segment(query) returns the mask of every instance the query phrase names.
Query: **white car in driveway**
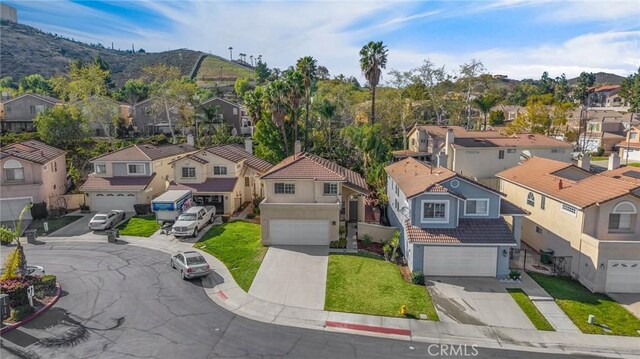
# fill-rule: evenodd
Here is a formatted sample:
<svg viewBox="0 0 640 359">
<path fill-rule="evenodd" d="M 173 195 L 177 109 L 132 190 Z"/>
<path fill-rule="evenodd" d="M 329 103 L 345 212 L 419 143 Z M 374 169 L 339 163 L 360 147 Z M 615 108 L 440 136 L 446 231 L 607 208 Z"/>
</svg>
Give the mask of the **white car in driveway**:
<svg viewBox="0 0 640 359">
<path fill-rule="evenodd" d="M 91 220 L 88 225 L 91 230 L 105 230 L 110 229 L 115 226 L 119 222 L 125 219 L 126 215 L 124 211 L 120 210 L 112 210 L 110 211 L 97 213 Z"/>
<path fill-rule="evenodd" d="M 177 237 L 182 237 L 191 236 L 196 237 L 200 230 L 213 221 L 216 211 L 215 207 L 193 206 L 180 215 L 172 227 L 172 233 Z"/>
</svg>

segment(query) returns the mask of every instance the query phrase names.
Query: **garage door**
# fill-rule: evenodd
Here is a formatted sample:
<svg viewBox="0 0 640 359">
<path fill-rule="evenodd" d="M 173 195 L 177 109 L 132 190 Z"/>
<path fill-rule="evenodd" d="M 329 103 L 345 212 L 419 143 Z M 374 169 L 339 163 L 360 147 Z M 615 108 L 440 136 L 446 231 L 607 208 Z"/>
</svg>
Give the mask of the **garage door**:
<svg viewBox="0 0 640 359">
<path fill-rule="evenodd" d="M 270 227 L 269 232 L 272 245 L 329 245 L 329 230 L 330 226 L 329 221 L 323 220 L 271 220 L 269 224 Z"/>
<path fill-rule="evenodd" d="M 97 193 L 93 195 L 92 200 L 93 206 L 92 211 L 96 211 L 123 210 L 127 212 L 133 212 L 134 208 L 133 205 L 137 203 L 137 198 L 135 193 Z"/>
<path fill-rule="evenodd" d="M 24 206 L 32 202 L 32 198 L 30 197 L 28 198 L 14 198 L 0 199 L 0 221 L 6 221 L 17 220 Z M 31 214 L 28 210 L 23 217 L 25 219 L 32 219 Z"/>
<path fill-rule="evenodd" d="M 608 265 L 606 279 L 606 292 L 613 293 L 640 293 L 640 260 L 609 260 Z"/>
<path fill-rule="evenodd" d="M 487 276 L 496 277 L 497 255 L 497 247 L 464 247 L 424 246 L 424 272 L 426 275 L 439 276 Z"/>
</svg>

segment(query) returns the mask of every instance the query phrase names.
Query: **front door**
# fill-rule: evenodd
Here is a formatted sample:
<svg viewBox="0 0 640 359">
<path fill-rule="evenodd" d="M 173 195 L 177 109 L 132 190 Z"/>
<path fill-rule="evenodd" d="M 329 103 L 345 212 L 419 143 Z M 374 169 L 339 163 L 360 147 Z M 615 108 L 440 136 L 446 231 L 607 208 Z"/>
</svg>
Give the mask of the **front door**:
<svg viewBox="0 0 640 359">
<path fill-rule="evenodd" d="M 356 200 L 352 200 L 350 201 L 349 202 L 349 222 L 357 222 L 358 220 L 358 201 Z"/>
</svg>

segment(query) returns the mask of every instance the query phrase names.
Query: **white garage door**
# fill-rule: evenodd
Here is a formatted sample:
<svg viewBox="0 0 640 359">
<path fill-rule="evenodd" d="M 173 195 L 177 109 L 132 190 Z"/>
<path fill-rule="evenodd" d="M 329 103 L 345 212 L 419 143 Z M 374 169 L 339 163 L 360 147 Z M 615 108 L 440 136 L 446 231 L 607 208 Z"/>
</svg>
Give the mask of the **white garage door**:
<svg viewBox="0 0 640 359">
<path fill-rule="evenodd" d="M 608 260 L 608 265 L 606 279 L 606 292 L 613 293 L 640 293 L 640 260 Z"/>
<path fill-rule="evenodd" d="M 325 220 L 271 220 L 269 224 L 270 227 L 269 232 L 272 245 L 329 245 L 329 230 L 330 226 L 329 221 Z"/>
<path fill-rule="evenodd" d="M 424 271 L 425 275 L 440 276 L 485 276 L 496 277 L 497 255 L 497 247 L 464 247 L 424 246 Z"/>
<path fill-rule="evenodd" d="M 0 221 L 6 221 L 17 220 L 24 206 L 32 202 L 32 198 L 30 197 L 28 198 L 12 198 L 0 199 Z M 25 219 L 32 219 L 31 214 L 28 210 L 23 217 Z"/>
<path fill-rule="evenodd" d="M 114 210 L 123 210 L 127 212 L 133 212 L 134 208 L 133 205 L 137 203 L 137 198 L 135 193 L 118 193 L 113 192 L 109 193 L 93 193 L 92 198 L 93 208 L 90 209 L 95 212 Z"/>
</svg>

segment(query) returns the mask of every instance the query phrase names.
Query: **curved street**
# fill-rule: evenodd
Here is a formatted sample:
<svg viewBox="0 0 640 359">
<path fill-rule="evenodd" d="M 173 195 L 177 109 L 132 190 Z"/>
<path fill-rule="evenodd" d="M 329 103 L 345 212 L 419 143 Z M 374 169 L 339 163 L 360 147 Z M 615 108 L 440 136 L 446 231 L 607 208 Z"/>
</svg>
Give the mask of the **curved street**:
<svg viewBox="0 0 640 359">
<path fill-rule="evenodd" d="M 210 358 L 231 357 L 238 358 L 261 357 L 322 358 L 388 358 L 393 357 L 424 358 L 434 354 L 444 357 L 441 347 L 420 343 L 281 326 L 254 321 L 236 315 L 216 305 L 205 294 L 200 280 L 182 281 L 169 265 L 169 256 L 165 253 L 124 244 L 116 245 L 75 242 L 27 246 L 26 252 L 29 263 L 43 265 L 48 273 L 57 275 L 63 289 L 63 296 L 53 308 L 40 317 L 25 325 L 2 336 L 1 358 Z M 562 356 L 505 350 L 476 348 L 478 358 L 549 358 Z M 469 342 L 465 352 L 457 352 L 471 356 L 476 352 Z"/>
</svg>

